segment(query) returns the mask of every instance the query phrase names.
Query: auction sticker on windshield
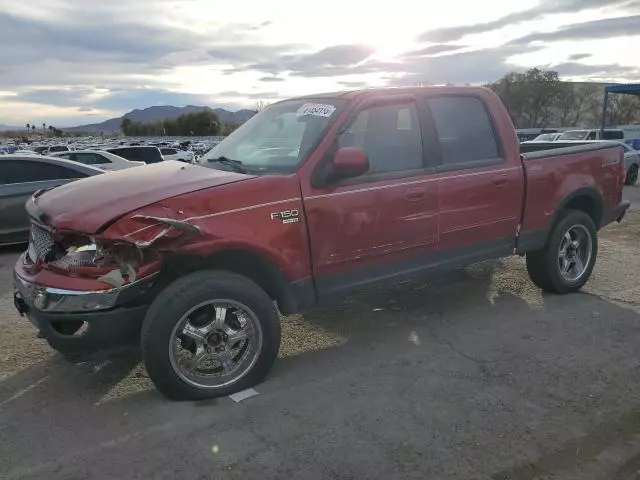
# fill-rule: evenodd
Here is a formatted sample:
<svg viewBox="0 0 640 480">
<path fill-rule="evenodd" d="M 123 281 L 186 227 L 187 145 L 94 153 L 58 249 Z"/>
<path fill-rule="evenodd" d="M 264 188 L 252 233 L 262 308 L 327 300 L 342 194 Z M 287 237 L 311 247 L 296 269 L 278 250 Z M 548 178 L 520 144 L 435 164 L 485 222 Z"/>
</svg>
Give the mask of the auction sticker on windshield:
<svg viewBox="0 0 640 480">
<path fill-rule="evenodd" d="M 326 104 L 308 103 L 303 105 L 298 109 L 297 114 L 298 117 L 312 115 L 310 116 L 330 117 L 336 109 L 336 107 L 332 105 Z"/>
</svg>

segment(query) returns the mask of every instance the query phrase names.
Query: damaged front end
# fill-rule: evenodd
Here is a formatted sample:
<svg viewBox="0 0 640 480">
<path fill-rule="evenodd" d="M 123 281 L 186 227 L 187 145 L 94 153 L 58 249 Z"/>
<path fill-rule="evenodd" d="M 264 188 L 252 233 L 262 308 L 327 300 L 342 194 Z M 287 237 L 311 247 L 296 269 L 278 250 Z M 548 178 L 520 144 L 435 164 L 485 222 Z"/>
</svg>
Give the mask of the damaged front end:
<svg viewBox="0 0 640 480">
<path fill-rule="evenodd" d="M 96 280 L 117 289 L 160 271 L 165 255 L 180 246 L 187 236 L 200 234 L 199 228 L 186 222 L 168 217 L 141 215 L 134 215 L 101 233 L 92 235 L 66 230 L 60 230 L 33 222 L 29 247 L 25 257 L 25 270 L 33 274 L 43 269 L 72 278 Z M 122 231 L 134 227 L 138 227 L 127 234 Z"/>
</svg>

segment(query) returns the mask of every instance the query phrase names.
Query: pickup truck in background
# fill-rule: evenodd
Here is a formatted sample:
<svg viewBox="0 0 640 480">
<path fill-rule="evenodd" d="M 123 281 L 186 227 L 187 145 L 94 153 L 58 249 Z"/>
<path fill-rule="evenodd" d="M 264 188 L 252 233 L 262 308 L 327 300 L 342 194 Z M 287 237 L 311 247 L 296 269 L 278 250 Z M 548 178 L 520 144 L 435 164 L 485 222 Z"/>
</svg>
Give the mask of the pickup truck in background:
<svg viewBox="0 0 640 480">
<path fill-rule="evenodd" d="M 483 88 L 445 87 L 371 90 L 304 97 L 279 102 L 263 110 L 205 155 L 200 166 L 168 161 L 149 168 L 136 168 L 90 178 L 35 195 L 26 205 L 32 222 L 30 247 L 18 260 L 14 271 L 15 304 L 21 315 L 25 313 L 52 347 L 66 355 L 105 348 L 139 338 L 149 376 L 160 391 L 173 399 L 194 399 L 227 395 L 261 382 L 276 359 L 280 343 L 280 315 L 298 312 L 373 282 L 384 282 L 513 254 L 526 255 L 528 271 L 533 282 L 545 291 L 562 294 L 578 291 L 590 277 L 598 251 L 598 229 L 622 219 L 630 203 L 621 200 L 625 172 L 621 147 L 599 143 L 521 154 L 516 132 L 498 96 Z"/>
</svg>

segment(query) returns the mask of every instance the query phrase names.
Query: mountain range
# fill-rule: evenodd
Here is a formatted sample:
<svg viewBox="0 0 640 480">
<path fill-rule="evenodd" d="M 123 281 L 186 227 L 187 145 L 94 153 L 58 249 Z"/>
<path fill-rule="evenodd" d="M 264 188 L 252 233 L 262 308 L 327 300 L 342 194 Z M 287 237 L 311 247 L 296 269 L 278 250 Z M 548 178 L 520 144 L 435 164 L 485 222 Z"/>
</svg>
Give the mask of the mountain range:
<svg viewBox="0 0 640 480">
<path fill-rule="evenodd" d="M 103 132 L 107 134 L 119 131 L 123 119 L 128 118 L 134 122 L 149 123 L 154 123 L 164 120 L 171 120 L 185 114 L 193 113 L 204 110 L 211 110 L 217 114 L 222 123 L 231 124 L 240 124 L 252 117 L 256 112 L 252 110 L 244 109 L 236 111 L 231 111 L 221 108 L 210 109 L 210 107 L 189 105 L 184 107 L 166 106 L 154 106 L 143 109 L 136 109 L 129 112 L 120 117 L 110 119 L 100 123 L 91 124 L 65 128 L 60 129 L 69 132 L 81 132 L 96 133 Z"/>
<path fill-rule="evenodd" d="M 0 132 L 9 131 L 15 131 L 24 130 L 25 128 L 24 126 L 22 127 L 11 126 L 3 124 L 0 124 Z"/>
</svg>

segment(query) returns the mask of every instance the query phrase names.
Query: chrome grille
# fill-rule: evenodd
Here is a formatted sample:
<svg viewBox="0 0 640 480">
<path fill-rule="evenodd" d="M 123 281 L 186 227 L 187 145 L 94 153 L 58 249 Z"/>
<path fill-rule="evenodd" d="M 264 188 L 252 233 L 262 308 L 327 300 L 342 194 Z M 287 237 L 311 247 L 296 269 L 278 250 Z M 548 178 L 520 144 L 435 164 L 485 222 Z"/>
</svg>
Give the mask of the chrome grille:
<svg viewBox="0 0 640 480">
<path fill-rule="evenodd" d="M 54 246 L 54 242 L 50 232 L 47 230 L 35 224 L 32 224 L 30 238 L 29 248 L 28 250 L 30 259 L 34 262 L 38 260 L 45 261 L 51 252 Z"/>
</svg>

